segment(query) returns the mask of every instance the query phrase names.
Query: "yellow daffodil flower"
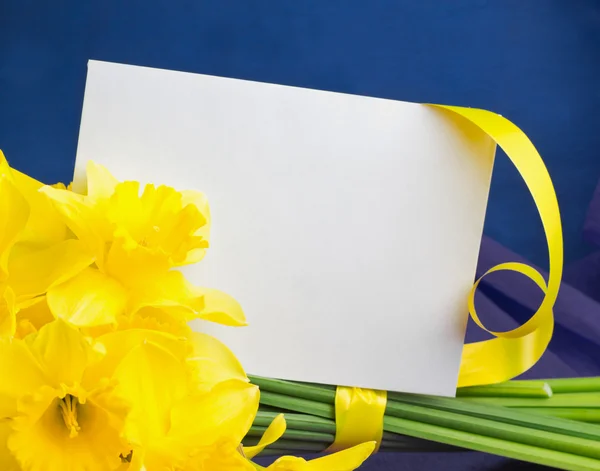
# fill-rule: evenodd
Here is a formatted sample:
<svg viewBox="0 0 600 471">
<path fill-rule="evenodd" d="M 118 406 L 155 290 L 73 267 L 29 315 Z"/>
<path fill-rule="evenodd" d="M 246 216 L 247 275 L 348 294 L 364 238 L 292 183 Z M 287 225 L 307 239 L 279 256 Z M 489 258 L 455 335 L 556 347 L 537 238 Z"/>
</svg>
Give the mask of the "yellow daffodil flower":
<svg viewBox="0 0 600 471">
<path fill-rule="evenodd" d="M 33 304 L 38 304 L 49 288 L 63 283 L 93 262 L 93 258 L 81 242 L 74 239 L 67 239 L 67 228 L 46 197 L 38 192 L 43 184 L 9 167 L 4 155 L 0 151 L 0 337 L 13 336 L 17 334 L 19 323 L 26 318 L 27 313 L 22 311 Z"/>
<path fill-rule="evenodd" d="M 106 169 L 91 162 L 87 170 L 87 194 L 83 195 L 47 186 L 42 190 L 52 201 L 68 226 L 94 255 L 95 263 L 62 285 L 52 287 L 48 293 L 48 303 L 53 313 L 75 325 L 88 327 L 115 324 L 121 315 L 131 316 L 146 308 L 159 308 L 181 322 L 199 318 L 229 325 L 245 325 L 244 315 L 239 305 L 233 298 L 219 291 L 191 286 L 180 272 L 171 267 L 196 262 L 202 258 L 208 245 L 209 217 L 208 206 L 203 195 L 196 192 L 179 192 L 170 187 L 147 185 L 140 196 L 139 182 L 118 183 Z"/>
<path fill-rule="evenodd" d="M 0 418 L 5 421 L 3 425 L 8 449 L 23 471 L 54 471 L 77 470 L 100 471 L 117 469 L 121 464 L 120 456 L 130 448 L 123 438 L 124 420 L 128 410 L 125 403 L 114 392 L 114 386 L 109 378 L 90 375 L 87 369 L 103 356 L 76 330 L 59 319 L 42 327 L 39 331 L 28 336 L 23 340 L 16 339 L 0 341 L 0 370 L 2 374 L 0 385 Z"/>
<path fill-rule="evenodd" d="M 166 469 L 184 471 L 209 470 L 238 470 L 240 465 L 248 467 L 246 460 L 238 451 L 239 444 L 249 429 L 258 408 L 258 388 L 243 380 L 235 379 L 219 382 L 207 391 L 198 390 L 196 381 L 190 381 L 190 376 L 186 366 L 172 350 L 152 341 L 148 340 L 133 347 L 117 367 L 114 375 L 117 381 L 117 393 L 133 405 L 127 420 L 127 435 L 132 443 L 131 470 L 161 471 Z"/>
</svg>

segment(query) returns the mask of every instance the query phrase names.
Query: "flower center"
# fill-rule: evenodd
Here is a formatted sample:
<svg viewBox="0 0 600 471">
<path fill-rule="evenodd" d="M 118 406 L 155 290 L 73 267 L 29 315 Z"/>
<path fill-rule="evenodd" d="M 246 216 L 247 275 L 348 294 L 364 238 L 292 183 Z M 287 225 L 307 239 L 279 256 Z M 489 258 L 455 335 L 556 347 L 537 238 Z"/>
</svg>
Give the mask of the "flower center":
<svg viewBox="0 0 600 471">
<path fill-rule="evenodd" d="M 78 436 L 78 432 L 82 429 L 81 428 L 78 423 L 77 418 L 77 409 L 78 399 L 68 393 L 64 398 L 59 401 L 59 405 L 64 423 L 69 431 L 69 437 L 74 438 Z"/>
</svg>

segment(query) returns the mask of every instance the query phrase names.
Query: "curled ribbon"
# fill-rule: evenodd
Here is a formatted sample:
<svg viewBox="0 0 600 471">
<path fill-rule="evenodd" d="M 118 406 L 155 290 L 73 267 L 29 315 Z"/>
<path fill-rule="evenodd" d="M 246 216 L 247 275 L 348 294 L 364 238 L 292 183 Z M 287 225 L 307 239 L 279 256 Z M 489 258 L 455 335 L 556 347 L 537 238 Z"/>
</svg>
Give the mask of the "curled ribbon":
<svg viewBox="0 0 600 471">
<path fill-rule="evenodd" d="M 541 157 L 527 136 L 515 125 L 504 117 L 485 110 L 439 105 L 429 105 L 448 114 L 450 118 L 466 119 L 483 131 L 501 147 L 517 169 L 528 187 L 540 215 L 547 241 L 549 253 L 549 272 L 547 285 L 542 275 L 532 267 L 521 263 L 503 263 L 492 268 L 475 282 L 468 299 L 469 312 L 474 321 L 483 329 L 492 334 L 496 338 L 464 345 L 458 380 L 458 387 L 491 384 L 509 380 L 528 370 L 537 362 L 547 348 L 552 335 L 554 323 L 552 310 L 558 294 L 562 275 L 563 255 L 562 230 L 558 203 L 551 179 Z M 521 273 L 535 282 L 544 291 L 544 299 L 535 314 L 525 323 L 514 330 L 503 332 L 495 332 L 486 328 L 478 317 L 475 307 L 474 298 L 476 290 L 483 277 L 491 273 L 502 270 L 507 270 Z"/>
<path fill-rule="evenodd" d="M 535 268 L 522 263 L 512 262 L 500 264 L 490 269 L 474 283 L 467 302 L 469 314 L 478 326 L 493 335 L 493 339 L 464 345 L 457 387 L 498 383 L 509 380 L 528 370 L 539 360 L 546 349 L 552 336 L 554 322 L 552 310 L 558 294 L 563 270 L 563 249 L 562 232 L 559 208 L 552 181 L 539 154 L 524 132 L 506 118 L 486 110 L 439 105 L 426 105 L 446 114 L 451 120 L 467 120 L 485 133 L 501 147 L 517 169 L 528 187 L 540 215 L 548 245 L 549 255 L 549 267 L 548 282 Z M 544 292 L 544 298 L 539 308 L 529 320 L 518 328 L 504 332 L 497 332 L 487 329 L 477 314 L 474 299 L 477 288 L 484 277 L 491 273 L 504 270 L 513 271 L 528 277 Z M 383 431 L 383 420 L 387 397 L 385 392 L 356 388 L 338 387 L 335 400 L 336 420 L 336 438 L 329 451 L 347 448 L 366 441 L 376 441 L 379 447 Z"/>
</svg>

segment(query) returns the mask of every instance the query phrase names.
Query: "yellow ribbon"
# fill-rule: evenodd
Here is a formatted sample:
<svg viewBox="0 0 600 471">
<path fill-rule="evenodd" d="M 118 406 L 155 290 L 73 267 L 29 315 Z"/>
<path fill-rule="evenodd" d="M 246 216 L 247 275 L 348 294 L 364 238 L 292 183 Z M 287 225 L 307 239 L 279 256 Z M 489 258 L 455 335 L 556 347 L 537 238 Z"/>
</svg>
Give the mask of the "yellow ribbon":
<svg viewBox="0 0 600 471">
<path fill-rule="evenodd" d="M 336 435 L 334 443 L 326 451 L 333 452 L 343 450 L 365 442 L 376 441 L 378 450 L 381 442 L 383 431 L 383 420 L 387 402 L 387 392 L 362 388 L 338 386 L 335 399 L 336 427 Z"/>
<path fill-rule="evenodd" d="M 543 276 L 531 266 L 516 262 L 503 263 L 492 268 L 476 281 L 468 297 L 468 313 L 478 325 L 496 338 L 464 345 L 458 380 L 458 387 L 491 384 L 509 380 L 528 370 L 539 360 L 550 342 L 554 324 L 552 309 L 557 298 L 562 275 L 563 261 L 563 247 L 560 214 L 556 195 L 548 172 L 539 154 L 529 139 L 516 125 L 499 115 L 485 110 L 439 105 L 427 105 L 447 114 L 449 119 L 467 120 L 487 134 L 502 148 L 518 170 L 532 195 L 540 216 L 546 236 L 549 253 L 549 272 L 547 285 Z M 505 332 L 495 332 L 486 328 L 477 314 L 474 302 L 475 293 L 482 278 L 491 273 L 506 270 L 523 274 L 535 282 L 545 294 L 542 303 L 534 315 L 525 323 L 516 329 Z M 336 437 L 330 451 L 347 448 L 366 441 L 375 441 L 380 445 L 383 429 L 383 417 L 386 405 L 386 392 L 356 388 L 338 387 L 335 400 L 336 418 Z"/>
<path fill-rule="evenodd" d="M 475 282 L 468 299 L 468 309 L 473 320 L 483 329 L 492 334 L 496 338 L 464 345 L 458 381 L 458 387 L 497 383 L 511 379 L 526 371 L 536 363 L 545 351 L 551 339 L 554 323 L 552 310 L 558 294 L 562 275 L 563 261 L 563 251 L 562 232 L 559 208 L 553 185 L 547 170 L 539 154 L 527 136 L 515 125 L 501 116 L 485 110 L 438 105 L 430 105 L 435 108 L 449 113 L 451 118 L 466 119 L 478 127 L 489 136 L 502 148 L 518 170 L 526 184 L 533 198 L 541 219 L 546 236 L 549 253 L 549 272 L 547 285 L 542 275 L 532 267 L 521 263 L 503 263 L 492 268 Z M 494 332 L 486 328 L 478 317 L 474 303 L 475 292 L 482 278 L 488 274 L 503 270 L 508 270 L 520 273 L 532 279 L 545 293 L 544 299 L 535 314 L 525 323 L 516 329 L 505 332 Z"/>
</svg>

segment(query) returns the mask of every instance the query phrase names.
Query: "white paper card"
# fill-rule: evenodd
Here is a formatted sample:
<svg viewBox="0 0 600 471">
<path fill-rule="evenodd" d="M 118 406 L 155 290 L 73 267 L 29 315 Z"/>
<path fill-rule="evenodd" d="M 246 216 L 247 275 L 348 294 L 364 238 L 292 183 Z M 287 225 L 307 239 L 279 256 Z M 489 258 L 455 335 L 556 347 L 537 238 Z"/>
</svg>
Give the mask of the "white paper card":
<svg viewBox="0 0 600 471">
<path fill-rule="evenodd" d="M 276 378 L 454 396 L 467 318 L 466 297 L 474 278 L 495 151 L 493 141 L 467 123 L 457 124 L 439 111 L 417 104 L 170 71 L 93 61 L 89 63 L 77 158 L 76 183 L 90 159 L 107 166 L 117 177 L 204 191 L 211 205 L 213 224 L 210 252 L 200 264 L 186 269 L 186 275 L 194 284 L 217 288 L 234 296 L 245 310 L 250 326 L 242 328 L 197 324 L 225 342 L 240 359 L 249 373 Z"/>
</svg>

